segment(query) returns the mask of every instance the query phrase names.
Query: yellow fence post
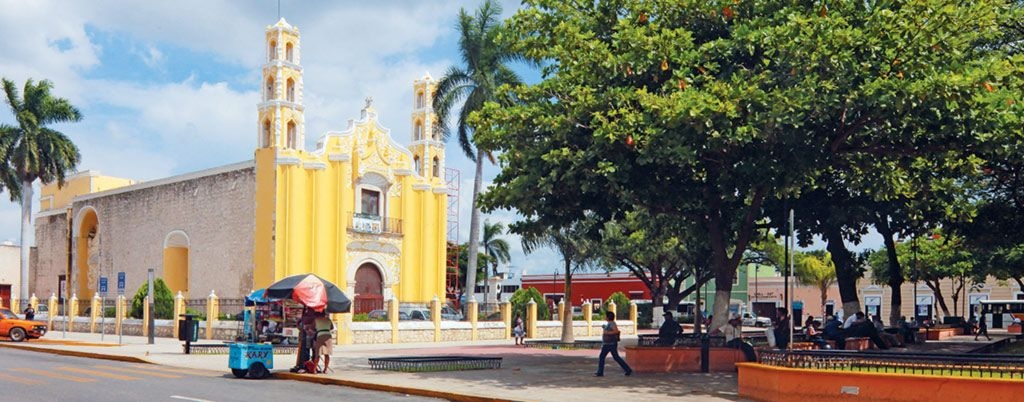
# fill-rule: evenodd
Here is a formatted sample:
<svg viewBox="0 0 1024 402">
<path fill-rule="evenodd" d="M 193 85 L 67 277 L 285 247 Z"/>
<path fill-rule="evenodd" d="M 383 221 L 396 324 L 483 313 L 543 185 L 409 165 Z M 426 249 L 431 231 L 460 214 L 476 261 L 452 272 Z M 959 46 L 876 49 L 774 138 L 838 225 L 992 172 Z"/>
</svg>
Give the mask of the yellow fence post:
<svg viewBox="0 0 1024 402">
<path fill-rule="evenodd" d="M 101 318 L 102 310 L 102 306 L 101 299 L 98 293 L 94 293 L 94 295 L 91 301 L 90 314 L 90 320 L 89 333 L 95 333 L 96 329 L 96 324 L 99 316 Z"/>
<path fill-rule="evenodd" d="M 393 296 L 388 302 L 387 316 L 389 320 L 391 328 L 391 343 L 399 343 L 399 305 L 398 300 Z"/>
<path fill-rule="evenodd" d="M 338 345 L 347 344 L 353 344 L 353 333 L 351 326 L 353 314 L 351 313 L 340 313 L 334 315 L 335 323 L 337 330 Z"/>
<path fill-rule="evenodd" d="M 530 338 L 535 338 L 537 334 L 537 305 L 535 300 L 531 299 L 527 306 L 527 311 L 526 336 Z"/>
<path fill-rule="evenodd" d="M 150 328 L 149 327 L 149 317 L 152 313 L 149 308 L 148 298 L 144 298 L 142 304 L 142 336 L 148 336 Z"/>
<path fill-rule="evenodd" d="M 587 336 L 593 336 L 593 330 L 592 326 L 593 322 L 593 304 L 589 301 L 580 307 L 583 312 L 586 323 L 587 329 Z"/>
<path fill-rule="evenodd" d="M 471 340 L 476 341 L 478 336 L 477 333 L 477 326 L 479 317 L 478 308 L 479 310 L 478 302 L 474 299 L 468 302 L 467 310 L 471 326 Z"/>
<path fill-rule="evenodd" d="M 617 304 L 613 301 L 609 301 L 608 304 L 607 311 L 609 311 L 614 312 L 616 317 L 615 316 L 616 321 L 617 321 L 622 318 L 618 316 L 617 308 Z"/>
<path fill-rule="evenodd" d="M 638 332 L 638 306 L 635 300 L 630 300 L 630 317 L 632 321 L 633 325 L 633 333 L 635 336 Z"/>
<path fill-rule="evenodd" d="M 34 309 L 32 310 L 38 311 L 38 308 L 39 300 L 33 292 L 29 300 L 29 305 Z"/>
<path fill-rule="evenodd" d="M 440 302 L 436 294 L 430 303 L 430 308 L 431 318 L 434 325 L 434 342 L 441 342 L 441 327 L 440 306 Z"/>
<path fill-rule="evenodd" d="M 123 322 L 127 314 L 126 299 L 124 295 L 118 295 L 115 306 L 115 330 L 117 334 L 121 334 Z"/>
<path fill-rule="evenodd" d="M 179 329 L 177 323 L 178 320 L 182 319 L 181 315 L 185 313 L 185 307 L 184 296 L 180 290 L 174 298 L 173 312 L 172 323 L 172 327 L 173 337 L 177 340 L 179 333 Z"/>
<path fill-rule="evenodd" d="M 48 313 L 48 328 L 53 329 L 53 321 L 58 312 L 58 300 L 56 295 L 52 293 L 50 298 L 48 300 L 47 304 L 49 312 Z"/>
<path fill-rule="evenodd" d="M 510 339 L 512 336 L 511 331 L 512 327 L 511 304 L 508 300 L 505 300 L 500 303 L 499 307 L 501 315 L 501 319 L 505 326 L 505 334 L 504 339 Z"/>
<path fill-rule="evenodd" d="M 10 302 L 10 309 L 16 313 L 21 313 L 21 309 L 20 304 L 21 301 L 17 295 L 12 294 L 12 295 L 9 302 Z"/>
<path fill-rule="evenodd" d="M 219 299 L 212 289 L 208 299 L 207 307 L 206 334 L 206 340 L 212 340 L 213 338 L 214 329 L 215 325 L 218 320 L 219 308 Z"/>
</svg>

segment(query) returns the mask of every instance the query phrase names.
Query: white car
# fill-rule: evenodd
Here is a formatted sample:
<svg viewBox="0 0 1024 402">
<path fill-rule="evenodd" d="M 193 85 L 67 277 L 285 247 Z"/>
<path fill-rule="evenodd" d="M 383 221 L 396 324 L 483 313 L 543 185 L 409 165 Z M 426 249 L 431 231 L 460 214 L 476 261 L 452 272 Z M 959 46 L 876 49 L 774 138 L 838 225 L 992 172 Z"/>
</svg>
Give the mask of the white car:
<svg viewBox="0 0 1024 402">
<path fill-rule="evenodd" d="M 742 315 L 742 325 L 746 326 L 765 327 L 771 325 L 771 319 L 765 317 L 761 317 L 747 313 Z"/>
</svg>

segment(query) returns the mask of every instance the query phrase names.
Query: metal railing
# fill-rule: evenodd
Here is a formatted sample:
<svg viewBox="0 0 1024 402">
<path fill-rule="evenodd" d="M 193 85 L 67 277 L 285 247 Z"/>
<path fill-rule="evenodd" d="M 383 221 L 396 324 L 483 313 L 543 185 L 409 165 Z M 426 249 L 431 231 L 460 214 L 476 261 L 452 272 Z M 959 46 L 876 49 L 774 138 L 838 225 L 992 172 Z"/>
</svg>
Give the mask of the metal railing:
<svg viewBox="0 0 1024 402">
<path fill-rule="evenodd" d="M 694 347 L 701 347 L 701 334 L 685 333 L 678 336 L 673 345 L 661 345 L 657 344 L 659 337 L 658 335 L 638 335 L 638 341 L 637 346 L 642 347 L 665 346 Z M 769 347 L 766 335 L 760 333 L 758 334 L 744 334 L 742 339 L 748 342 L 756 348 Z M 725 347 L 725 336 L 717 335 L 715 336 L 709 336 L 710 347 Z M 793 342 L 802 342 L 806 340 L 803 334 L 793 333 Z"/>
<path fill-rule="evenodd" d="M 1024 357 L 1013 355 L 977 355 L 949 354 L 885 353 L 826 350 L 764 350 L 758 351 L 758 363 L 779 367 L 823 370 L 880 373 L 912 374 L 992 378 L 1024 379 Z"/>
<path fill-rule="evenodd" d="M 377 215 L 358 213 L 353 213 L 348 223 L 347 229 L 353 232 L 375 234 L 381 234 L 402 235 L 402 220 L 395 218 L 387 218 Z"/>
<path fill-rule="evenodd" d="M 369 358 L 368 362 L 371 368 L 377 370 L 386 370 L 406 372 L 423 372 L 489 369 L 500 369 L 502 357 L 458 356 L 411 356 L 409 357 L 397 357 Z"/>
</svg>

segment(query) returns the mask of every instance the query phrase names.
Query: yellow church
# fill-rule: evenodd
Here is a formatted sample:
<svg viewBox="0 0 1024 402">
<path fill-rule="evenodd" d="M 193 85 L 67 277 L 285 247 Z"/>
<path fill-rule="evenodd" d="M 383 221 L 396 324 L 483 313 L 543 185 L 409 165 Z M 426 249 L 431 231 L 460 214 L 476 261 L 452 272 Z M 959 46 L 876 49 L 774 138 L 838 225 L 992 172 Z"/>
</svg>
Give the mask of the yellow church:
<svg viewBox="0 0 1024 402">
<path fill-rule="evenodd" d="M 355 313 L 381 308 L 393 296 L 405 304 L 424 305 L 436 297 L 445 300 L 447 189 L 445 181 L 445 151 L 429 101 L 436 85 L 429 75 L 414 81 L 408 132 L 398 138 L 408 145 L 403 146 L 381 122 L 371 100 L 343 130 L 323 133 L 313 151 L 304 150 L 305 134 L 300 32 L 283 19 L 265 29 L 266 62 L 262 67 L 261 98 L 257 104 L 254 159 L 147 182 L 105 176 L 88 170 L 70 177 L 60 189 L 54 182 L 43 186 L 36 222 L 36 251 L 30 283 L 32 293 L 41 298 L 58 295 L 66 284 L 79 300 L 88 301 L 98 290 L 99 277 L 107 277 L 111 295 L 117 275 L 123 271 L 129 298 L 146 280 L 150 268 L 177 294 L 179 290 L 187 299 L 200 300 L 212 293 L 224 300 L 235 300 L 274 281 L 294 274 L 314 273 L 340 286 L 352 299 Z"/>
</svg>

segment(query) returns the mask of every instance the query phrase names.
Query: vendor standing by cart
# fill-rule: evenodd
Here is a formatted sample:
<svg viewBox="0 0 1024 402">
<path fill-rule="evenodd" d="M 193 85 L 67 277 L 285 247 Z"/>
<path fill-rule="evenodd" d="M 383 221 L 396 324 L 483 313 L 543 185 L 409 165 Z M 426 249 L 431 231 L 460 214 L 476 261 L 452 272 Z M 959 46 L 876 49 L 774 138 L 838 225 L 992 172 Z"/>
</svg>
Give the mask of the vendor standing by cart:
<svg viewBox="0 0 1024 402">
<path fill-rule="evenodd" d="M 313 348 L 316 331 L 315 321 L 316 317 L 316 312 L 308 307 L 303 309 L 303 312 L 299 322 L 299 349 L 297 353 L 297 358 L 296 365 L 291 371 L 300 373 L 309 372 L 307 364 L 310 360 L 312 356 L 311 349 Z"/>
<path fill-rule="evenodd" d="M 331 332 L 333 328 L 333 323 L 325 312 L 320 312 L 315 319 L 316 336 L 313 350 L 314 354 L 314 367 L 318 367 L 321 356 L 324 363 L 323 369 L 324 373 L 329 367 L 331 354 L 333 353 L 333 336 Z"/>
</svg>

